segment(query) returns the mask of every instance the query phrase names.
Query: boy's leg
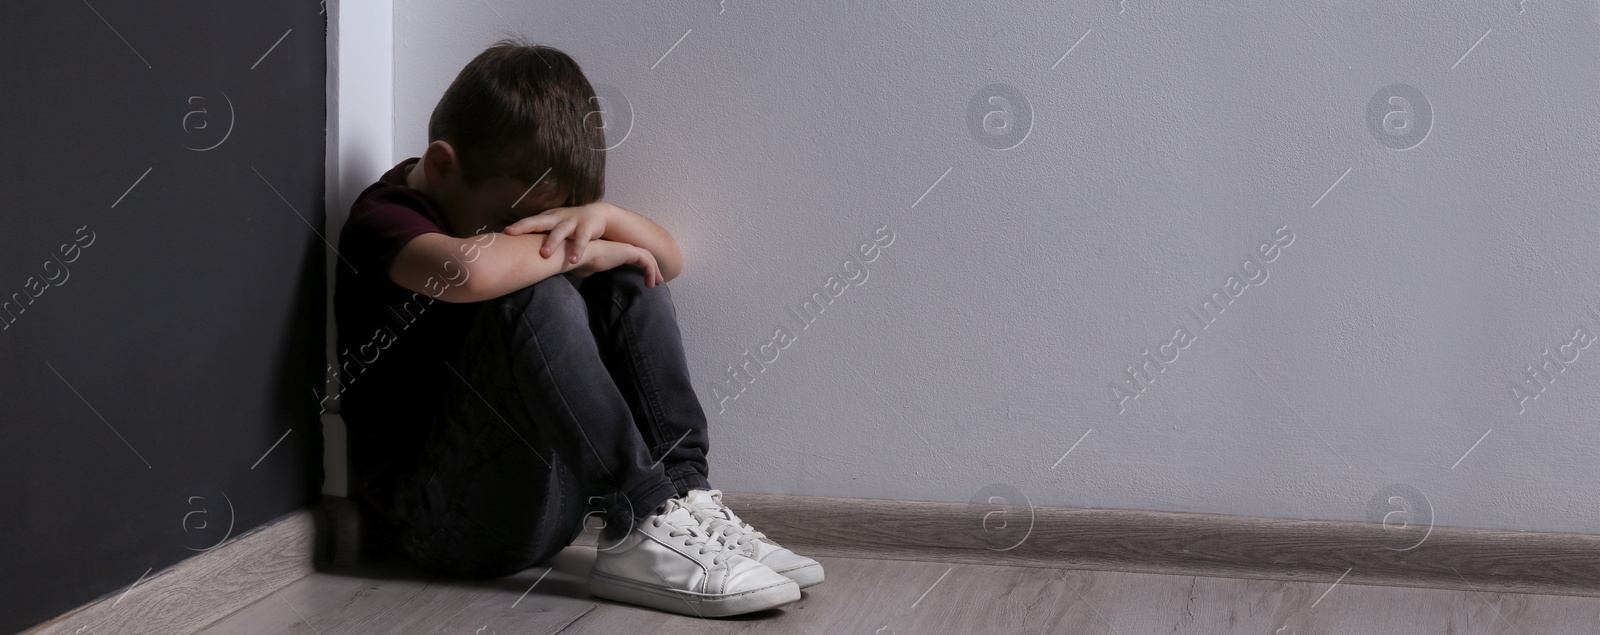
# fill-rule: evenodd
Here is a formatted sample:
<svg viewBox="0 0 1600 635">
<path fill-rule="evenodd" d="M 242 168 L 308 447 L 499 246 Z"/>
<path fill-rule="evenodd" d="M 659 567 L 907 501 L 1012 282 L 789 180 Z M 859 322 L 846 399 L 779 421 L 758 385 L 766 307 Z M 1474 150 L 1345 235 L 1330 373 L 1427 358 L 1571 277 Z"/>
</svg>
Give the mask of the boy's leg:
<svg viewBox="0 0 1600 635">
<path fill-rule="evenodd" d="M 613 379 L 621 389 L 654 456 L 662 456 L 679 494 L 687 495 L 690 490 L 703 490 L 685 498 L 699 518 L 740 536 L 746 536 L 743 554 L 796 581 L 799 586 L 807 587 L 824 581 L 822 566 L 815 560 L 793 553 L 748 525 L 723 503 L 721 491 L 711 489 L 706 480 L 707 419 L 691 386 L 675 312 L 667 286 L 645 287 L 643 271 L 630 265 L 594 274 L 583 281 L 581 288 L 589 307 L 591 325 Z"/>
<path fill-rule="evenodd" d="M 575 539 L 592 493 L 605 509 L 606 534 L 616 536 L 676 493 L 662 466 L 655 463 L 631 418 L 627 403 L 612 382 L 589 330 L 585 305 L 573 282 L 563 273 L 503 297 L 481 303 L 457 362 L 451 366 L 452 385 L 440 386 L 444 400 L 417 470 L 403 477 L 395 497 L 404 545 L 410 555 L 429 568 L 466 574 L 493 575 L 519 571 L 555 553 Z"/>
<path fill-rule="evenodd" d="M 591 330 L 611 378 L 626 400 L 634 422 L 646 442 L 652 460 L 660 460 L 680 496 L 692 489 L 709 489 L 706 455 L 709 447 L 706 415 L 692 387 L 673 300 L 665 283 L 647 288 L 643 270 L 631 264 L 592 274 L 582 279 L 579 288 L 587 304 Z"/>
</svg>

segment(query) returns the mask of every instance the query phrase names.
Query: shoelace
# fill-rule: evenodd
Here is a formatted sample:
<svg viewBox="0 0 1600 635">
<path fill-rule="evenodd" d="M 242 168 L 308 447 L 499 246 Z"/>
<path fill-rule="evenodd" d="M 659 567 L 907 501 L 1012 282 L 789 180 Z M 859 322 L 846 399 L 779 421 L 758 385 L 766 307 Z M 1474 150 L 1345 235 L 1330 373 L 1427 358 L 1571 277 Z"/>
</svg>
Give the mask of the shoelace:
<svg viewBox="0 0 1600 635">
<path fill-rule="evenodd" d="M 748 553 L 753 549 L 748 544 L 758 540 L 769 540 L 764 533 L 757 530 L 741 519 L 737 523 L 731 520 L 731 515 L 723 501 L 721 491 L 712 490 L 710 496 L 718 505 L 717 510 L 704 510 L 690 507 L 690 512 L 700 521 L 703 529 L 726 540 L 731 539 L 732 544 L 741 551 Z"/>
<path fill-rule="evenodd" d="M 671 525 L 670 537 L 689 536 L 683 543 L 687 546 L 699 546 L 698 554 L 712 553 L 706 547 L 714 547 L 716 552 L 712 559 L 713 565 L 722 565 L 734 555 L 739 555 L 737 546 L 730 542 L 722 535 L 715 532 L 709 532 L 698 526 L 673 523 L 665 523 Z M 662 511 L 653 517 L 652 524 L 657 527 L 663 526 L 665 516 L 680 508 L 688 510 L 693 518 L 695 509 L 684 504 L 678 498 L 672 498 L 665 503 Z"/>
</svg>

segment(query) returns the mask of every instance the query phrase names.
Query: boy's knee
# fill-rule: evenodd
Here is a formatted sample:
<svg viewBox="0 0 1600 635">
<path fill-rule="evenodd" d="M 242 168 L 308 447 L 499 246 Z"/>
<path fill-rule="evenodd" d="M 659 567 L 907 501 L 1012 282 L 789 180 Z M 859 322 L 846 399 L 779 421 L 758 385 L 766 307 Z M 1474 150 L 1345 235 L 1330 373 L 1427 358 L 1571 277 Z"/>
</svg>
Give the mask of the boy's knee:
<svg viewBox="0 0 1600 635">
<path fill-rule="evenodd" d="M 587 315 L 582 295 L 565 274 L 557 274 L 518 290 L 488 301 L 498 312 L 514 321 L 522 317 L 532 316 L 557 319 L 572 319 L 586 323 Z"/>
<path fill-rule="evenodd" d="M 645 274 L 643 269 L 635 265 L 621 265 L 604 271 L 596 272 L 590 275 L 590 279 L 599 279 L 608 281 L 612 284 L 634 286 L 645 289 Z"/>
<path fill-rule="evenodd" d="M 624 265 L 590 275 L 584 284 L 586 291 L 592 287 L 597 291 L 604 288 L 613 298 L 623 301 L 626 306 L 642 298 L 670 301 L 670 294 L 665 283 L 659 284 L 654 287 L 647 286 L 646 272 L 641 268 L 633 265 Z"/>
</svg>

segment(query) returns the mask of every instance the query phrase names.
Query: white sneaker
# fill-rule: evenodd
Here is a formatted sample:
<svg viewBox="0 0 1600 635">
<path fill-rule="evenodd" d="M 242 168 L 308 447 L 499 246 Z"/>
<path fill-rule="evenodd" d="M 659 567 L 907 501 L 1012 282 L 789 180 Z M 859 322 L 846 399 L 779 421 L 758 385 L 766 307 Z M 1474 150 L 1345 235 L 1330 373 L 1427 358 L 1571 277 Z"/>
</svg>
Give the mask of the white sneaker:
<svg viewBox="0 0 1600 635">
<path fill-rule="evenodd" d="M 591 594 L 599 597 L 699 617 L 719 617 L 770 609 L 799 600 L 801 596 L 797 583 L 755 560 L 740 555 L 732 543 L 704 531 L 680 497 L 669 499 L 656 514 L 641 519 L 622 540 L 600 546 L 589 580 Z"/>
<path fill-rule="evenodd" d="M 782 547 L 741 519 L 723 503 L 721 490 L 696 489 L 688 492 L 684 497 L 702 528 L 729 541 L 740 554 L 753 559 L 796 582 L 801 589 L 820 583 L 824 580 L 823 568 L 819 562 L 797 554 L 787 548 Z"/>
</svg>

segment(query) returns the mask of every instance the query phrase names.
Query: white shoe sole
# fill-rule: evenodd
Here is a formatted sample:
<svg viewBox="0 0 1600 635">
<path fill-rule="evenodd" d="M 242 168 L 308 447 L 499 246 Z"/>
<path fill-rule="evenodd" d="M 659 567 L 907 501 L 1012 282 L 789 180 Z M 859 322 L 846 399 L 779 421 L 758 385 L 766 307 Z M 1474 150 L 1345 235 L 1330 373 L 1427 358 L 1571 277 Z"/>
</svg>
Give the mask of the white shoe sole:
<svg viewBox="0 0 1600 635">
<path fill-rule="evenodd" d="M 691 616 L 708 617 L 723 617 L 770 609 L 801 600 L 800 586 L 792 580 L 757 589 L 735 593 L 718 595 L 705 594 L 645 584 L 599 572 L 592 572 L 589 579 L 590 594 L 598 597 Z"/>
<path fill-rule="evenodd" d="M 805 565 L 794 569 L 777 572 L 796 582 L 800 588 L 804 589 L 820 583 L 824 581 L 824 574 L 823 567 L 819 564 L 815 564 Z"/>
</svg>

